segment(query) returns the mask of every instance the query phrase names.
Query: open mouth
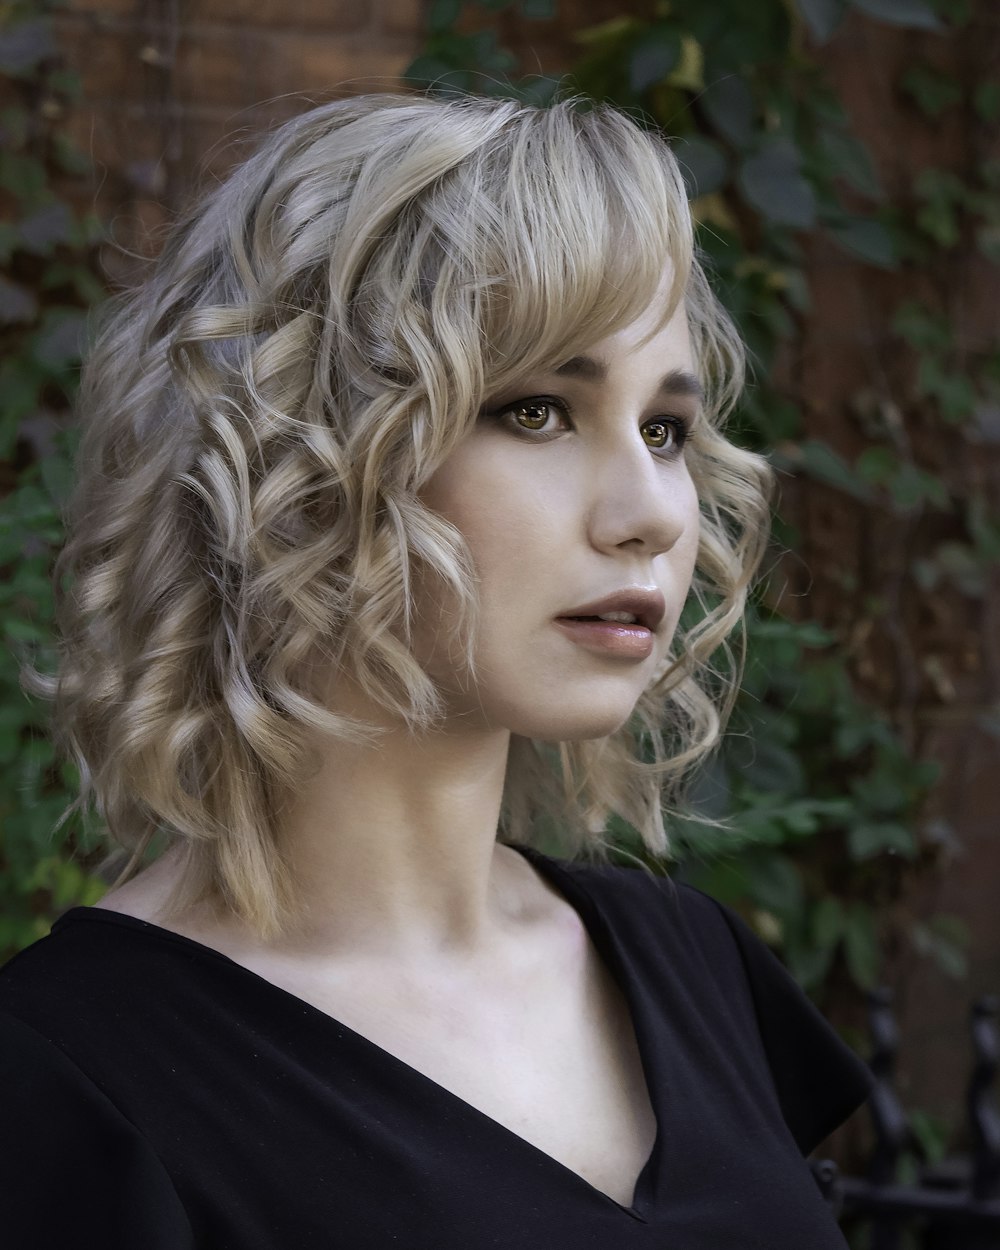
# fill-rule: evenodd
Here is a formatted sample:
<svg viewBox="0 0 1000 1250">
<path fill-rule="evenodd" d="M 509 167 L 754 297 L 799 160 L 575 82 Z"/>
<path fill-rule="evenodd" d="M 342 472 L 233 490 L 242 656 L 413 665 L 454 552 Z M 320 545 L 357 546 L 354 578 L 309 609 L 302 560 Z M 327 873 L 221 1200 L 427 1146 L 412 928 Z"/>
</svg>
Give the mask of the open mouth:
<svg viewBox="0 0 1000 1250">
<path fill-rule="evenodd" d="M 582 630 L 615 632 L 622 637 L 651 637 L 665 616 L 666 605 L 663 593 L 654 587 L 625 587 L 610 594 L 574 605 L 568 612 L 558 614 L 557 620 Z"/>
<path fill-rule="evenodd" d="M 637 627 L 643 629 L 649 629 L 634 614 L 623 612 L 615 612 L 594 616 L 570 616 L 557 619 L 586 622 L 597 622 Z"/>
</svg>

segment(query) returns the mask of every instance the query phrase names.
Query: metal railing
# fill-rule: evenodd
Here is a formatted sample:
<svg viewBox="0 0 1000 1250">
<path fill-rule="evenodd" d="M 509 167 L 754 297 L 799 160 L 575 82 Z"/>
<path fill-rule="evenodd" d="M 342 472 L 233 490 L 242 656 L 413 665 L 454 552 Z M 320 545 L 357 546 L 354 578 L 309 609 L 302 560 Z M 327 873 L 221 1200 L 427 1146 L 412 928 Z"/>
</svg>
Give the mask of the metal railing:
<svg viewBox="0 0 1000 1250">
<path fill-rule="evenodd" d="M 992 996 L 977 999 L 971 1010 L 972 1067 L 966 1091 L 966 1115 L 970 1153 L 930 1164 L 898 1096 L 894 1081 L 899 1039 L 889 990 L 879 989 L 869 996 L 869 1022 L 872 1044 L 871 1066 L 876 1084 L 867 1102 L 875 1132 L 875 1143 L 864 1177 L 841 1176 L 833 1163 L 825 1160 L 812 1166 L 821 1189 L 846 1227 L 868 1229 L 870 1250 L 903 1250 L 903 1246 L 916 1246 L 923 1250 L 1000 1250 L 1000 1114 L 991 1089 L 1000 1063 L 1000 1033 L 997 1022 L 1000 1000 Z M 918 1160 L 916 1179 L 905 1183 L 900 1178 L 905 1157 Z"/>
</svg>

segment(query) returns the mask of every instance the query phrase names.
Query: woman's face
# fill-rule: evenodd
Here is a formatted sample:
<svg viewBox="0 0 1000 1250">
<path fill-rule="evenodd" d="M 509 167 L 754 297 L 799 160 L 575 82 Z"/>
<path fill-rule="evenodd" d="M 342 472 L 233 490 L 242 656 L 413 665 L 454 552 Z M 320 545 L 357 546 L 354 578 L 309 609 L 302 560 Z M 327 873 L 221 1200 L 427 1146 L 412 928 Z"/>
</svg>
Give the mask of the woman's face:
<svg viewBox="0 0 1000 1250">
<path fill-rule="evenodd" d="M 699 502 L 684 458 L 683 442 L 700 406 L 684 309 L 645 343 L 655 320 L 652 309 L 628 328 L 589 346 L 554 370 L 525 378 L 517 388 L 491 397 L 472 432 L 433 475 L 420 495 L 427 506 L 450 521 L 465 538 L 477 574 L 481 613 L 473 650 L 477 672 L 473 680 L 438 632 L 445 606 L 418 600 L 418 654 L 442 687 L 454 725 L 501 729 L 541 740 L 570 740 L 608 735 L 623 724 L 662 663 L 691 583 L 699 535 Z M 611 612 L 640 618 L 635 623 L 581 619 Z"/>
</svg>

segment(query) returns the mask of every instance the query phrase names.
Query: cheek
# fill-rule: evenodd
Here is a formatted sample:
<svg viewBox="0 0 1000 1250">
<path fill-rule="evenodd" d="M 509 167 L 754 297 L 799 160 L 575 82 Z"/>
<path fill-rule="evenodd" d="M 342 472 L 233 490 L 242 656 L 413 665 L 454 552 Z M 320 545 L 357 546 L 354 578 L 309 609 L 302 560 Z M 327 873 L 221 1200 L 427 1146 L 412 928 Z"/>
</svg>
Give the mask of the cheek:
<svg viewBox="0 0 1000 1250">
<path fill-rule="evenodd" d="M 524 464 L 506 463 L 502 450 L 494 445 L 458 450 L 431 479 L 420 495 L 425 505 L 451 523 L 463 537 L 484 594 L 530 571 L 534 559 L 558 542 L 559 508 L 555 493 L 546 483 L 524 471 Z"/>
<path fill-rule="evenodd" d="M 690 584 L 694 574 L 700 547 L 702 518 L 697 496 L 692 488 L 691 502 L 688 522 L 685 527 L 682 543 L 682 558 L 688 584 Z"/>
<path fill-rule="evenodd" d="M 673 622 L 671 633 L 676 626 L 689 593 L 694 576 L 699 552 L 701 533 L 701 514 L 697 496 L 693 484 L 683 506 L 684 518 L 683 529 L 674 546 L 658 558 L 657 581 L 664 593 L 668 606 L 668 616 Z"/>
</svg>

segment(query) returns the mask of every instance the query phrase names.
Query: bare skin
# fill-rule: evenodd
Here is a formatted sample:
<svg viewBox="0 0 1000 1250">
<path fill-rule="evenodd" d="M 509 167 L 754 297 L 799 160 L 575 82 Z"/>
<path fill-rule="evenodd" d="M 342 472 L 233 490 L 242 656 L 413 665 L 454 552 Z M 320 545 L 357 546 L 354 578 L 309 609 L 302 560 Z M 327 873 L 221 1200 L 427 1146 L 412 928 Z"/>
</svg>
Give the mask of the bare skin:
<svg viewBox="0 0 1000 1250">
<path fill-rule="evenodd" d="M 625 1206 L 657 1133 L 628 1008 L 574 909 L 518 854 L 495 840 L 511 733 L 563 739 L 604 735 L 624 722 L 665 652 L 689 585 L 697 544 L 698 506 L 682 457 L 652 452 L 643 424 L 685 405 L 662 399 L 664 373 L 691 369 L 686 327 L 681 316 L 644 345 L 645 320 L 588 351 L 605 369 L 604 380 L 529 379 L 538 394 L 571 395 L 573 425 L 554 417 L 550 439 L 489 427 L 471 438 L 430 482 L 426 501 L 456 524 L 468 541 L 480 579 L 486 625 L 477 649 L 478 682 L 455 681 L 443 730 L 418 738 L 393 725 L 378 748 L 336 746 L 283 814 L 280 835 L 293 867 L 300 905 L 295 927 L 279 941 L 264 943 L 229 916 L 201 912 L 166 916 L 165 904 L 179 867 L 170 853 L 100 904 L 162 925 L 204 943 L 346 1024 L 543 1151 Z M 658 586 L 668 603 L 650 659 L 624 662 L 584 653 L 552 626 L 553 616 L 622 586 Z M 377 716 L 340 686 L 329 692 L 336 710 Z"/>
</svg>

